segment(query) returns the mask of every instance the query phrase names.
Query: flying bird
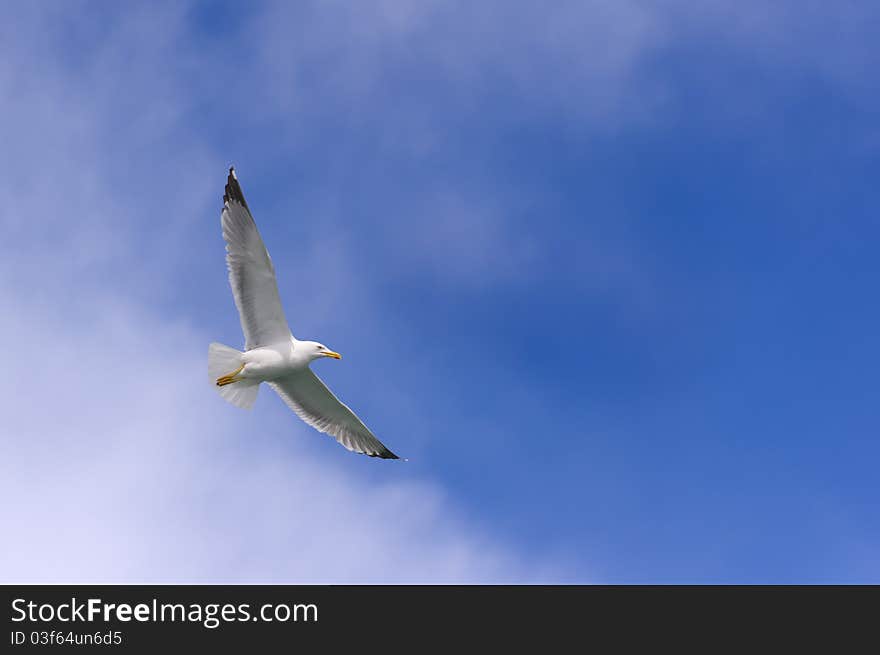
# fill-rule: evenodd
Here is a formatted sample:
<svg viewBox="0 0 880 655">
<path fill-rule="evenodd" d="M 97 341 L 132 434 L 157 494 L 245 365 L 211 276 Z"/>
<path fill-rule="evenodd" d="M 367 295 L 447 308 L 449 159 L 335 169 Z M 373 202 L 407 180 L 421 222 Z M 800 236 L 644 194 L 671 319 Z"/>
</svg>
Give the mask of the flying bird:
<svg viewBox="0 0 880 655">
<path fill-rule="evenodd" d="M 225 400 L 238 407 L 249 409 L 255 402 L 260 384 L 265 381 L 301 419 L 319 431 L 332 436 L 348 450 L 383 459 L 399 458 L 380 442 L 350 408 L 339 400 L 310 368 L 310 363 L 321 358 L 341 359 L 341 355 L 318 342 L 299 340 L 292 335 L 282 307 L 273 264 L 252 216 L 233 168 L 230 168 L 224 194 L 221 221 L 230 283 L 245 339 L 245 351 L 214 342 L 209 345 L 208 366 L 211 382 Z"/>
</svg>

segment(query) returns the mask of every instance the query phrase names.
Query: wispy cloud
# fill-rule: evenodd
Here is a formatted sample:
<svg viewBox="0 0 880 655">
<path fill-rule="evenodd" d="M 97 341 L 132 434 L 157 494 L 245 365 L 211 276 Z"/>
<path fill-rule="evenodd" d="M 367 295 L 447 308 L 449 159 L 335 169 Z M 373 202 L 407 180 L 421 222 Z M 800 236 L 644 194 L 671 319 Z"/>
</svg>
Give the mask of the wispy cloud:
<svg viewBox="0 0 880 655">
<path fill-rule="evenodd" d="M 532 564 L 465 515 L 434 482 L 416 480 L 403 465 L 380 476 L 343 468 L 317 453 L 318 436 L 265 395 L 254 413 L 238 412 L 218 399 L 205 378 L 204 345 L 211 339 L 186 316 L 163 308 L 162 296 L 198 256 L 200 245 L 175 244 L 175 235 L 191 236 L 191 216 L 217 213 L 205 208 L 207 180 L 222 181 L 223 165 L 211 149 L 181 134 L 180 117 L 188 112 L 188 98 L 171 73 L 181 46 L 181 13 L 172 5 L 139 13 L 112 15 L 101 27 L 100 45 L 71 70 L 60 53 L 39 57 L 40 68 L 9 104 L 2 137 L 16 157 L 2 171 L 3 212 L 0 221 L 9 241 L 0 268 L 0 303 L 4 308 L 0 340 L 13 346 L 5 365 L 20 373 L 0 381 L 4 421 L 0 446 L 1 521 L 17 529 L 0 547 L 0 576 L 5 582 L 122 581 L 376 582 L 539 581 L 559 575 L 551 564 Z M 0 83 L 5 89 L 21 84 L 14 62 L 25 61 L 39 49 L 31 37 L 49 27 L 70 29 L 74 39 L 99 28 L 82 18 L 40 13 L 7 45 Z M 323 256 L 304 259 L 293 273 L 303 282 L 320 278 L 322 290 L 332 299 L 336 278 L 348 292 L 354 280 L 343 261 Z M 222 246 L 216 237 L 210 247 L 222 285 Z M 174 153 L 170 162 L 156 162 L 163 152 Z"/>
<path fill-rule="evenodd" d="M 636 90 L 630 86 L 640 61 L 663 37 L 652 6 L 637 2 L 561 2 L 549 7 L 528 2 L 514 3 L 417 2 L 409 0 L 396 0 L 358 8 L 342 2 L 288 4 L 276 3 L 254 21 L 252 34 L 261 48 L 262 62 L 276 83 L 266 90 L 277 102 L 272 106 L 306 112 L 322 112 L 330 102 L 336 110 L 348 108 L 355 114 L 380 110 L 403 131 L 416 116 L 424 119 L 423 129 L 439 118 L 434 102 L 440 101 L 445 112 L 460 114 L 476 110 L 488 93 L 516 97 L 516 102 L 500 118 L 559 109 L 576 116 L 616 121 L 620 114 L 645 110 L 623 99 Z M 422 140 L 400 139 L 400 144 L 421 144 Z"/>
<path fill-rule="evenodd" d="M 0 574 L 5 582 L 120 581 L 378 582 L 535 581 L 558 575 L 547 566 L 526 566 L 516 553 L 461 516 L 436 486 L 390 472 L 390 481 L 380 482 L 342 471 L 301 445 L 319 437 L 281 413 L 237 413 L 215 397 L 206 380 L 200 355 L 206 336 L 108 297 L 79 297 L 89 322 L 71 321 L 42 302 L 34 304 L 6 291 L 1 300 L 10 313 L 0 329 L 3 342 L 23 344 L 6 364 L 21 373 L 0 383 L 5 418 L 0 451 L 3 502 L 0 519 L 16 527 L 14 539 L 5 539 L 0 550 Z M 258 411 L 266 412 L 265 398 Z"/>
</svg>

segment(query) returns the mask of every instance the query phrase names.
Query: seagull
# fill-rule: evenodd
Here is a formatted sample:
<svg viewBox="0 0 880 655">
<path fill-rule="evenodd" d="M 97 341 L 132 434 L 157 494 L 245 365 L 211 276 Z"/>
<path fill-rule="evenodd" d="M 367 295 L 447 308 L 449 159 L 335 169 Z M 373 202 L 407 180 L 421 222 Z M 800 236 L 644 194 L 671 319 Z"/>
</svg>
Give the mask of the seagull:
<svg viewBox="0 0 880 655">
<path fill-rule="evenodd" d="M 226 245 L 226 260 L 230 283 L 245 339 L 244 352 L 216 342 L 209 345 L 208 366 L 211 383 L 225 400 L 240 408 L 250 409 L 255 402 L 260 384 L 265 381 L 302 420 L 320 432 L 333 436 L 343 446 L 350 451 L 384 459 L 400 459 L 379 441 L 351 409 L 340 401 L 310 368 L 310 363 L 321 358 L 341 359 L 341 355 L 318 342 L 297 340 L 291 333 L 280 300 L 273 263 L 259 233 L 236 176 L 234 168 L 230 168 L 225 189 L 221 220 L 222 232 Z"/>
</svg>

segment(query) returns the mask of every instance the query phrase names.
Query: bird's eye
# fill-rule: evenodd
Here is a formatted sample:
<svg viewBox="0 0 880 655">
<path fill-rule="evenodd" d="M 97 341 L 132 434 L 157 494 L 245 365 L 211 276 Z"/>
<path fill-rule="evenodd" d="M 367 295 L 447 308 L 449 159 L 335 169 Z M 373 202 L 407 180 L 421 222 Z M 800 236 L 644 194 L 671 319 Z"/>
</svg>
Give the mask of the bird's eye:
<svg viewBox="0 0 880 655">
<path fill-rule="evenodd" d="M 324 346 L 320 345 L 318 347 L 319 351 L 320 349 L 324 349 Z"/>
</svg>

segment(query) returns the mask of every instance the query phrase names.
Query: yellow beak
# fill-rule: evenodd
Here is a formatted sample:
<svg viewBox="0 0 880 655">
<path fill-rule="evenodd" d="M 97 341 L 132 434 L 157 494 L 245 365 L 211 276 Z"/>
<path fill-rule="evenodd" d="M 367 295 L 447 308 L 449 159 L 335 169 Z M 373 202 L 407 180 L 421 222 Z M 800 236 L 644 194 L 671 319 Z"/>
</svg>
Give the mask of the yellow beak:
<svg viewBox="0 0 880 655">
<path fill-rule="evenodd" d="M 327 350 L 322 352 L 322 356 L 329 357 L 334 359 L 341 360 L 342 358 L 341 354 L 340 354 L 336 352 Z"/>
</svg>

